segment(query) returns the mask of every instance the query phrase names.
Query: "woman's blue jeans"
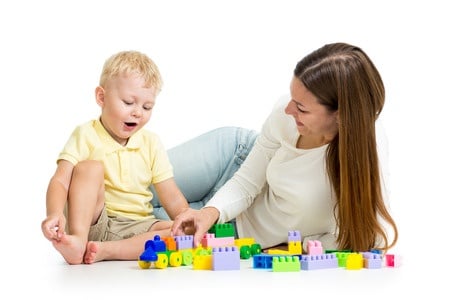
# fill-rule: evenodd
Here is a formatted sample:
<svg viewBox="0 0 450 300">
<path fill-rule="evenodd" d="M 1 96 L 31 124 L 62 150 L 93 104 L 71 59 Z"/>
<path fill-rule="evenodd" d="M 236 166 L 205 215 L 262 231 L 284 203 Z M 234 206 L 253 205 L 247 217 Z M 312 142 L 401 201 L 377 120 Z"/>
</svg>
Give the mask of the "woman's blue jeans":
<svg viewBox="0 0 450 300">
<path fill-rule="evenodd" d="M 178 186 L 189 202 L 190 207 L 197 209 L 203 207 L 225 182 L 229 180 L 238 169 L 252 148 L 258 134 L 256 131 L 238 127 L 222 127 L 203 134 L 175 147 L 167 150 L 168 155 L 174 169 L 174 178 Z M 151 185 L 150 187 L 154 196 L 151 202 L 154 208 L 154 213 L 156 218 L 165 220 L 169 218 L 161 204 L 155 191 Z"/>
</svg>

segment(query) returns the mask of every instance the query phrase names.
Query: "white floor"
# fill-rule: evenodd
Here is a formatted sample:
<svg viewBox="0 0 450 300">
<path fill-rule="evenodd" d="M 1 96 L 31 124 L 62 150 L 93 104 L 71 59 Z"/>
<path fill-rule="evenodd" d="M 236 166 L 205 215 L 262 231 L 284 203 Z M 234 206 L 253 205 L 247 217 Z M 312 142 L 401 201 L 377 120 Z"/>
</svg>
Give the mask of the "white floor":
<svg viewBox="0 0 450 300">
<path fill-rule="evenodd" d="M 443 287 L 443 275 L 437 276 L 437 271 L 427 265 L 429 260 L 403 256 L 403 265 L 397 268 L 367 269 L 356 270 L 334 269 L 280 273 L 267 270 L 252 268 L 252 260 L 241 260 L 241 270 L 231 271 L 212 271 L 194 270 L 190 267 L 184 267 L 161 269 L 140 269 L 135 261 L 120 261 L 104 262 L 88 265 L 68 266 L 47 241 L 36 230 L 32 230 L 35 234 L 27 243 L 27 247 L 19 249 L 2 246 L 2 252 L 7 251 L 1 272 L 2 276 L 2 295 L 12 295 L 6 299 L 27 299 L 31 296 L 41 299 L 80 299 L 96 297 L 103 299 L 111 297 L 115 299 L 132 296 L 151 299 L 155 297 L 193 299 L 204 299 L 216 296 L 221 299 L 236 298 L 243 296 L 284 299 L 299 299 L 307 295 L 319 299 L 327 298 L 340 299 L 392 299 L 393 295 L 397 297 L 402 295 L 429 296 L 440 294 L 439 289 Z"/>
</svg>

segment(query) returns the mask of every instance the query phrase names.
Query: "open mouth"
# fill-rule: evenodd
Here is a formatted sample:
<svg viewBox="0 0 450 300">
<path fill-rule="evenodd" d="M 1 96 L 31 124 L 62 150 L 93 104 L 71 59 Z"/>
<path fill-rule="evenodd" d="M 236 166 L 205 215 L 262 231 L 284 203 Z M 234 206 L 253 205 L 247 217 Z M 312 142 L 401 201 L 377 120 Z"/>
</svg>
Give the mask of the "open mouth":
<svg viewBox="0 0 450 300">
<path fill-rule="evenodd" d="M 133 122 L 125 122 L 126 127 L 129 128 L 133 128 L 137 126 L 137 123 Z"/>
</svg>

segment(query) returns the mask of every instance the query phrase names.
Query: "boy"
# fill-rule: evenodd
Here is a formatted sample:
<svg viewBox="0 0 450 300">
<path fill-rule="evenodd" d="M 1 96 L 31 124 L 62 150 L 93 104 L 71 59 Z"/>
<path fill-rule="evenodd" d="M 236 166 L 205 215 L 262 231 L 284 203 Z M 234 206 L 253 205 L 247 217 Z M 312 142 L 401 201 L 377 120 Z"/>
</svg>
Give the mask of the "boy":
<svg viewBox="0 0 450 300">
<path fill-rule="evenodd" d="M 59 156 L 57 162 L 57 168 L 49 183 L 46 199 L 47 215 L 41 226 L 44 235 L 62 255 L 68 264 L 89 264 L 104 260 L 136 260 L 144 249 L 145 242 L 157 234 L 162 236 L 169 235 L 172 222 L 157 220 L 153 214 L 153 208 L 150 203 L 153 196 L 149 188 L 152 183 L 160 200 L 172 219 L 190 206 L 174 181 L 172 167 L 158 136 L 154 133 L 143 128 L 150 119 L 156 98 L 161 89 L 162 81 L 158 68 L 150 58 L 138 51 L 124 51 L 111 56 L 104 64 L 99 85 L 95 90 L 96 103 L 102 108 L 100 118 L 83 124 L 75 129 Z"/>
</svg>

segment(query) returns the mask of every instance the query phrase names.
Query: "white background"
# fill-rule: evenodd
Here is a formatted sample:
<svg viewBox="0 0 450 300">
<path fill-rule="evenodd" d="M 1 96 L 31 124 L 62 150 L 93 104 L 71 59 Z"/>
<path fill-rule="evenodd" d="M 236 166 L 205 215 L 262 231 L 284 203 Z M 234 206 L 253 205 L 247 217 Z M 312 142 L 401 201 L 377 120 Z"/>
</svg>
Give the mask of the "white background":
<svg viewBox="0 0 450 300">
<path fill-rule="evenodd" d="M 440 257 L 448 247 L 448 192 L 449 178 L 448 127 L 450 51 L 448 33 L 448 9 L 444 7 L 444 1 L 263 1 L 136 1 L 2 1 L 0 5 L 0 40 L 1 154 L 0 158 L 2 215 L 2 254 L 7 266 L 0 269 L 3 276 L 21 270 L 24 259 L 46 262 L 49 257 L 59 257 L 40 232 L 40 223 L 45 215 L 45 194 L 48 181 L 56 166 L 55 159 L 75 125 L 99 116 L 99 109 L 95 102 L 94 92 L 104 60 L 119 50 L 138 50 L 146 53 L 158 64 L 164 80 L 164 85 L 148 128 L 157 132 L 168 148 L 215 127 L 229 125 L 248 127 L 258 130 L 273 105 L 280 96 L 287 93 L 293 69 L 297 61 L 310 52 L 326 43 L 341 41 L 357 45 L 367 52 L 377 66 L 385 82 L 387 97 L 383 117 L 390 144 L 391 202 L 400 231 L 399 252 L 423 274 L 449 263 Z"/>
</svg>

